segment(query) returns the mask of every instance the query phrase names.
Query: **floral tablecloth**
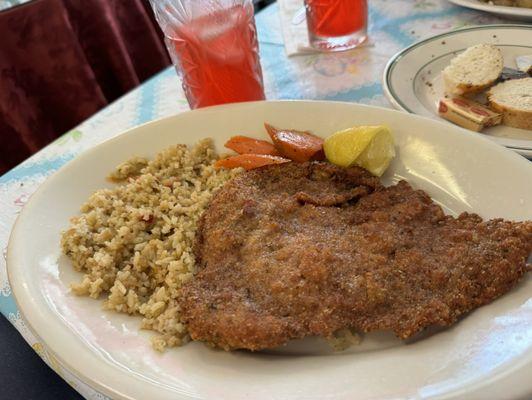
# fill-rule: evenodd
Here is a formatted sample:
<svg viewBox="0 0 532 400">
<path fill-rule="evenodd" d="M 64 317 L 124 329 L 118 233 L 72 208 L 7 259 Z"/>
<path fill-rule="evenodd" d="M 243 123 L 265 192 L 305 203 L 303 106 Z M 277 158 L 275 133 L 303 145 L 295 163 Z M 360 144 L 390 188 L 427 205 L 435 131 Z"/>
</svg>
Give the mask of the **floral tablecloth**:
<svg viewBox="0 0 532 400">
<path fill-rule="evenodd" d="M 2 11 L 15 6 L 25 3 L 32 0 L 0 0 L 0 11 Z"/>
<path fill-rule="evenodd" d="M 386 62 L 393 54 L 417 40 L 467 25 L 474 25 L 505 22 L 494 17 L 455 6 L 445 0 L 370 0 L 370 45 L 350 52 L 331 54 L 318 54 L 290 57 L 286 57 L 282 38 L 277 5 L 273 5 L 259 13 L 256 18 L 259 35 L 261 60 L 264 73 L 267 99 L 319 99 L 349 101 L 390 107 L 382 92 L 381 77 Z M 30 196 L 47 177 L 79 153 L 136 125 L 152 120 L 186 111 L 188 107 L 174 69 L 169 68 L 101 111 L 23 163 L 0 178 L 0 298 L 0 312 L 9 319 L 38 354 L 71 385 L 86 398 L 95 399 L 106 398 L 75 377 L 55 359 L 43 343 L 28 330 L 12 296 L 6 273 L 6 249 L 10 231 L 18 214 Z"/>
</svg>

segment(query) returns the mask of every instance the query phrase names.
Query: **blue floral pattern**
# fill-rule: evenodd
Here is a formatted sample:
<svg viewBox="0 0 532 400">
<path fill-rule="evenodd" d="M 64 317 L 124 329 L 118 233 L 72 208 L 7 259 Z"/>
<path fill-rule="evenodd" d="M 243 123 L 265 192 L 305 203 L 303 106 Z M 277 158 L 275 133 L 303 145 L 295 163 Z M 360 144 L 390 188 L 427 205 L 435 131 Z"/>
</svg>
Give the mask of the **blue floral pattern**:
<svg viewBox="0 0 532 400">
<path fill-rule="evenodd" d="M 22 4 L 33 0 L 0 0 L 0 11 L 10 8 L 14 6 Z"/>
</svg>

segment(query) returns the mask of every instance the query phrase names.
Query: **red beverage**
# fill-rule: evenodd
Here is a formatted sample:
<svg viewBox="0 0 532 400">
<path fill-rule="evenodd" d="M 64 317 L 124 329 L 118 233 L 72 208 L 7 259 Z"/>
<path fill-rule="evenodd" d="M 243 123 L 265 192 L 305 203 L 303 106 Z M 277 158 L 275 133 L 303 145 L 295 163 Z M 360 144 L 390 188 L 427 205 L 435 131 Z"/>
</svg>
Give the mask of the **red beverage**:
<svg viewBox="0 0 532 400">
<path fill-rule="evenodd" d="M 326 50 L 345 49 L 354 47 L 364 41 L 366 37 L 367 18 L 368 14 L 367 4 L 367 0 L 305 0 L 308 27 L 311 43 L 317 47 Z"/>
<path fill-rule="evenodd" d="M 221 9 L 185 22 L 181 25 L 173 27 L 173 35 L 167 35 L 168 46 L 173 57 L 175 63 L 182 77 L 184 89 L 191 108 L 203 107 L 217 104 L 246 101 L 261 100 L 265 98 L 263 89 L 262 74 L 259 60 L 257 39 L 252 7 L 244 5 L 239 5 L 226 9 Z"/>
</svg>

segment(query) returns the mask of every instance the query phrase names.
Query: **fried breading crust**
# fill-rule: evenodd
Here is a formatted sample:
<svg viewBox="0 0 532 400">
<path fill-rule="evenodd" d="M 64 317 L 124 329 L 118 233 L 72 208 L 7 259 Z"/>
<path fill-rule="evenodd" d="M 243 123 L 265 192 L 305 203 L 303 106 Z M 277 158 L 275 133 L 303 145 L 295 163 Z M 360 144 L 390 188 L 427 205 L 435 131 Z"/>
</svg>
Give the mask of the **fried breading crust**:
<svg viewBox="0 0 532 400">
<path fill-rule="evenodd" d="M 197 274 L 183 286 L 179 302 L 182 315 L 192 339 L 208 342 L 223 348 L 257 350 L 279 346 L 290 340 L 313 335 L 328 337 L 341 328 L 353 328 L 361 331 L 390 330 L 405 340 L 430 326 L 449 326 L 463 314 L 491 301 L 510 290 L 527 271 L 526 260 L 532 249 L 532 221 L 517 223 L 499 219 L 483 222 L 478 215 L 465 213 L 456 218 L 444 214 L 425 192 L 413 189 L 405 181 L 385 189 L 374 176 L 359 168 L 342 169 L 326 163 L 291 163 L 247 172 L 227 183 L 215 196 L 202 218 L 196 238 Z"/>
</svg>

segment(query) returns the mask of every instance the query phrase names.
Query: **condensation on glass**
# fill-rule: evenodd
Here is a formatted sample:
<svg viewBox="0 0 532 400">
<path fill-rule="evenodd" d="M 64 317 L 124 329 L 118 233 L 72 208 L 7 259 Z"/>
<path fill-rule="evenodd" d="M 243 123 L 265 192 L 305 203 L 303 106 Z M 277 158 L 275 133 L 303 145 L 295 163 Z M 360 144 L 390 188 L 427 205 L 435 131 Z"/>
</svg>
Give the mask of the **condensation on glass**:
<svg viewBox="0 0 532 400">
<path fill-rule="evenodd" d="M 158 22 L 164 32 L 167 48 L 181 78 L 185 93 L 191 108 L 203 107 L 225 103 L 264 100 L 264 94 L 262 74 L 259 57 L 257 36 L 252 0 L 150 0 Z"/>
<path fill-rule="evenodd" d="M 368 5 L 366 0 L 305 0 L 305 5 L 310 44 L 316 49 L 324 51 L 338 51 L 350 49 L 356 47 L 365 41 L 367 36 Z"/>
</svg>

